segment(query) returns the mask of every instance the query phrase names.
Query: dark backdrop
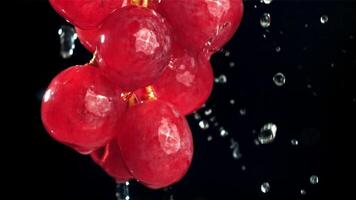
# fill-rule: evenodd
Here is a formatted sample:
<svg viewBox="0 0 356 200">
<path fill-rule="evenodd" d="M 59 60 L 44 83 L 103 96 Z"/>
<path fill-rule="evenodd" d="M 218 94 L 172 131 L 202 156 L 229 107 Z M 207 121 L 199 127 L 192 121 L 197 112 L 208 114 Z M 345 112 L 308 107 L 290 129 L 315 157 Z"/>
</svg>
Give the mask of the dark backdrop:
<svg viewBox="0 0 356 200">
<path fill-rule="evenodd" d="M 356 4 L 351 1 L 275 1 L 268 5 L 263 4 L 256 0 L 245 2 L 245 14 L 240 28 L 228 45 L 211 59 L 216 77 L 224 74 L 227 78 L 226 84 L 216 83 L 211 97 L 204 108 L 198 112 L 207 121 L 214 115 L 219 125 L 215 126 L 210 121 L 210 129 L 202 130 L 199 126 L 199 121 L 190 116 L 189 121 L 194 135 L 195 151 L 193 163 L 186 177 L 180 182 L 167 190 L 152 191 L 132 182 L 130 187 L 131 199 L 169 199 L 170 194 L 177 200 L 246 199 L 321 199 L 321 189 L 336 172 L 331 168 L 335 165 L 326 161 L 321 167 L 321 155 L 331 158 L 336 156 L 331 141 L 346 134 L 355 133 L 353 129 L 337 127 L 340 117 L 348 120 L 342 112 L 354 113 L 356 98 L 355 92 L 356 44 L 356 19 L 354 15 Z M 7 118 L 11 128 L 6 132 L 16 139 L 2 142 L 10 145 L 6 152 L 11 152 L 10 158 L 6 163 L 14 172 L 9 185 L 17 188 L 10 199 L 25 197 L 32 199 L 90 200 L 115 200 L 115 184 L 89 157 L 80 155 L 51 139 L 45 132 L 40 119 L 40 100 L 46 87 L 53 77 L 68 66 L 86 63 L 91 57 L 78 42 L 73 57 L 67 60 L 60 58 L 59 49 L 58 27 L 67 23 L 53 11 L 47 1 L 12 1 L 14 7 L 4 19 L 11 22 L 1 31 L 7 35 L 3 40 L 9 43 L 6 59 L 11 64 L 3 64 L 10 72 L 2 75 L 10 80 L 3 87 L 11 90 L 5 99 L 12 101 L 15 106 L 3 106 L 10 109 L 11 113 Z M 261 127 L 268 122 L 274 122 L 278 128 L 275 140 L 271 144 L 257 145 L 253 142 Z M 241 158 L 235 160 L 229 147 L 231 137 L 239 143 Z M 271 26 L 267 29 L 262 28 L 258 21 L 264 12 L 269 12 L 272 18 Z M 286 78 L 286 84 L 278 88 L 271 79 L 278 72 L 282 72 Z M 260 190 L 260 184 L 268 181 L 271 187 L 270 192 L 263 194 Z M 222 125 L 230 133 L 226 139 L 219 136 L 219 129 Z M 314 174 L 319 177 L 319 184 L 311 185 L 308 178 Z M 319 21 L 322 15 L 328 15 L 328 22 L 323 24 Z M 300 141 L 298 146 L 291 145 L 291 138 Z M 212 115 L 206 116 L 204 112 L 212 108 Z M 304 196 L 299 191 L 303 189 L 307 192 Z M 240 109 L 246 110 L 246 114 L 241 114 Z M 235 99 L 235 104 L 230 104 L 231 99 Z M 280 52 L 276 52 L 276 47 L 280 47 Z M 230 62 L 234 62 L 234 66 L 230 68 Z"/>
</svg>

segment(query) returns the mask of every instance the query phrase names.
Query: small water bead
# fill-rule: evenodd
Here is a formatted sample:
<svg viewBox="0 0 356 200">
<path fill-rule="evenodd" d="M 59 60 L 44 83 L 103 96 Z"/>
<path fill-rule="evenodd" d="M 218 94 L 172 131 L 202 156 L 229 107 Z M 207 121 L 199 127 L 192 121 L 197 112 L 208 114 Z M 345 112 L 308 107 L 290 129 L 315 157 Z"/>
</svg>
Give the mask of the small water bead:
<svg viewBox="0 0 356 200">
<path fill-rule="evenodd" d="M 277 130 L 277 126 L 275 124 L 271 123 L 266 123 L 261 129 L 259 134 L 258 135 L 258 140 L 260 144 L 267 144 L 273 142 L 275 138 Z"/>
<path fill-rule="evenodd" d="M 320 18 L 320 22 L 323 24 L 327 23 L 328 21 L 328 16 L 326 15 L 322 15 Z"/>
<path fill-rule="evenodd" d="M 267 182 L 263 182 L 265 183 L 262 183 L 260 188 L 262 193 L 268 193 L 270 190 L 270 184 Z"/>
<path fill-rule="evenodd" d="M 212 125 L 215 127 L 216 127 L 220 124 L 217 122 L 216 122 Z"/>
<path fill-rule="evenodd" d="M 299 141 L 295 139 L 293 139 L 292 138 L 291 143 L 293 146 L 297 146 L 299 143 Z"/>
<path fill-rule="evenodd" d="M 268 28 L 271 24 L 271 17 L 269 13 L 265 13 L 261 16 L 260 21 L 260 25 L 264 28 Z"/>
<path fill-rule="evenodd" d="M 194 115 L 193 115 L 195 120 L 200 120 L 201 118 L 200 114 L 196 112 L 195 111 Z"/>
<path fill-rule="evenodd" d="M 310 26 L 307 24 L 305 24 L 304 27 L 307 28 Z"/>
<path fill-rule="evenodd" d="M 242 157 L 242 153 L 241 155 L 239 148 L 234 148 L 233 151 L 233 158 L 236 160 L 240 159 Z"/>
<path fill-rule="evenodd" d="M 239 111 L 239 112 L 241 116 L 245 116 L 247 112 L 245 108 L 241 108 Z"/>
<path fill-rule="evenodd" d="M 301 195 L 305 195 L 306 193 L 307 192 L 303 189 L 301 189 L 300 192 Z"/>
<path fill-rule="evenodd" d="M 262 35 L 263 38 L 267 38 L 267 35 L 265 34 Z"/>
<path fill-rule="evenodd" d="M 312 175 L 311 177 L 310 175 L 309 181 L 310 179 L 310 183 L 314 185 L 319 183 L 319 181 L 318 176 L 314 175 Z"/>
<path fill-rule="evenodd" d="M 230 99 L 229 103 L 232 105 L 236 104 L 235 103 L 235 100 L 234 99 Z"/>
<path fill-rule="evenodd" d="M 310 89 L 312 88 L 311 84 L 307 84 L 307 88 Z"/>
<path fill-rule="evenodd" d="M 224 127 L 220 127 L 219 130 L 219 132 L 221 137 L 225 137 L 229 135 L 228 131 L 225 130 Z"/>
<path fill-rule="evenodd" d="M 62 58 L 67 59 L 71 57 L 75 48 L 75 42 L 77 38 L 77 35 L 74 28 L 70 26 L 66 25 L 62 25 L 58 31 L 58 33 L 60 41 L 60 56 L 61 54 Z"/>
<path fill-rule="evenodd" d="M 246 170 L 246 166 L 244 165 L 242 165 L 241 168 L 242 171 L 245 171 Z"/>
<path fill-rule="evenodd" d="M 219 83 L 223 84 L 227 82 L 227 77 L 223 74 L 221 75 L 217 78 L 215 78 L 215 82 L 218 83 Z"/>
<path fill-rule="evenodd" d="M 208 129 L 209 127 L 209 123 L 205 120 L 201 120 L 199 123 L 199 127 L 204 130 Z"/>
<path fill-rule="evenodd" d="M 213 138 L 210 134 L 207 138 L 207 141 L 210 141 L 208 142 L 212 141 Z"/>
<path fill-rule="evenodd" d="M 229 65 L 231 68 L 235 66 L 235 62 L 230 62 Z"/>
<path fill-rule="evenodd" d="M 208 109 L 204 111 L 204 113 L 207 117 L 208 116 L 212 114 L 212 109 Z"/>
<path fill-rule="evenodd" d="M 285 74 L 283 74 L 279 72 L 280 73 L 275 74 L 273 77 L 273 81 L 275 84 L 275 85 L 279 87 L 284 85 L 286 83 L 286 79 L 284 75 Z"/>
<path fill-rule="evenodd" d="M 333 63 L 332 62 L 330 66 L 333 68 L 335 67 L 335 64 Z"/>
<path fill-rule="evenodd" d="M 281 51 L 281 47 L 279 46 L 276 47 L 276 52 L 280 52 Z"/>
<path fill-rule="evenodd" d="M 224 55 L 226 56 L 224 57 L 229 57 L 230 56 L 230 52 L 228 51 L 226 51 Z"/>
<path fill-rule="evenodd" d="M 214 116 L 210 118 L 209 119 L 210 122 L 215 122 L 216 121 L 216 117 Z"/>
</svg>

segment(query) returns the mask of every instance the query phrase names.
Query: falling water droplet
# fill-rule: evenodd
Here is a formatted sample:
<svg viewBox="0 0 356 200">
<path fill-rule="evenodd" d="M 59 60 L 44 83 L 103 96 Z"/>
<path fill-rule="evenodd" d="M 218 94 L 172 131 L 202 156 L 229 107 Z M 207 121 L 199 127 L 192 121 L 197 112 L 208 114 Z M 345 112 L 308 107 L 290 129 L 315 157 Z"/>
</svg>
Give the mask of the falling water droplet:
<svg viewBox="0 0 356 200">
<path fill-rule="evenodd" d="M 205 110 L 204 113 L 207 117 L 208 116 L 212 114 L 212 109 L 208 108 L 210 109 Z"/>
<path fill-rule="evenodd" d="M 117 198 L 117 200 L 128 200 L 130 199 L 129 192 L 129 183 L 128 181 L 124 183 L 117 183 L 116 186 L 116 194 L 115 194 Z"/>
<path fill-rule="evenodd" d="M 196 112 L 194 114 L 194 119 L 196 120 L 200 120 L 201 118 L 200 114 Z"/>
<path fill-rule="evenodd" d="M 233 158 L 236 159 L 236 160 L 241 158 L 242 156 L 242 155 L 240 151 L 238 142 L 236 141 L 232 138 L 230 140 L 231 145 L 230 143 L 230 149 L 233 149 L 232 154 Z"/>
<path fill-rule="evenodd" d="M 261 16 L 260 21 L 260 25 L 264 28 L 268 28 L 271 24 L 271 17 L 269 13 L 265 13 Z"/>
<path fill-rule="evenodd" d="M 220 124 L 217 122 L 216 122 L 212 125 L 215 127 L 216 127 Z"/>
<path fill-rule="evenodd" d="M 230 56 L 230 52 L 229 51 L 225 51 L 225 55 L 224 53 L 225 57 L 229 57 Z"/>
<path fill-rule="evenodd" d="M 67 59 L 71 57 L 75 48 L 75 42 L 77 38 L 77 35 L 73 27 L 67 25 L 62 25 L 58 31 L 58 33 L 60 40 L 60 53 L 62 57 L 62 58 Z"/>
<path fill-rule="evenodd" d="M 301 189 L 300 192 L 301 195 L 305 195 L 306 193 L 307 192 L 303 189 Z"/>
<path fill-rule="evenodd" d="M 236 104 L 235 103 L 235 100 L 234 99 L 230 99 L 229 103 L 232 105 Z"/>
<path fill-rule="evenodd" d="M 281 47 L 279 46 L 276 47 L 276 52 L 280 53 L 279 52 L 281 51 Z"/>
<path fill-rule="evenodd" d="M 215 122 L 216 121 L 216 117 L 214 116 L 210 118 L 209 121 L 211 122 Z"/>
<path fill-rule="evenodd" d="M 270 190 L 270 184 L 267 182 L 263 182 L 265 183 L 262 183 L 260 188 L 262 193 L 268 193 Z"/>
<path fill-rule="evenodd" d="M 273 1 L 271 0 L 261 0 L 262 3 L 267 4 L 269 4 Z"/>
<path fill-rule="evenodd" d="M 205 120 L 201 120 L 199 123 L 199 127 L 204 130 L 208 129 L 209 127 L 209 123 Z"/>
<path fill-rule="evenodd" d="M 319 179 L 318 176 L 314 175 L 310 176 L 310 180 L 309 178 L 311 184 L 313 184 L 314 185 L 319 183 Z"/>
<path fill-rule="evenodd" d="M 322 15 L 320 18 L 321 23 L 324 24 L 328 22 L 328 16 L 326 15 Z"/>
<path fill-rule="evenodd" d="M 244 165 L 242 165 L 241 168 L 242 171 L 245 171 L 246 170 L 246 166 Z"/>
<path fill-rule="evenodd" d="M 310 26 L 307 24 L 305 24 L 304 27 L 307 28 Z"/>
<path fill-rule="evenodd" d="M 228 134 L 228 131 L 225 130 L 224 127 L 220 127 L 219 130 L 219 134 L 220 132 L 221 137 L 225 137 L 228 136 L 229 132 Z"/>
<path fill-rule="evenodd" d="M 258 140 L 260 144 L 267 144 L 273 142 L 275 138 L 277 130 L 277 126 L 275 124 L 271 123 L 266 123 L 261 129 L 259 134 L 258 135 Z"/>
<path fill-rule="evenodd" d="M 241 108 L 239 111 L 239 112 L 241 116 L 245 116 L 247 112 L 245 108 Z"/>
<path fill-rule="evenodd" d="M 297 146 L 299 143 L 299 141 L 295 139 L 293 139 L 292 138 L 291 143 L 293 146 Z"/>
<path fill-rule="evenodd" d="M 284 75 L 285 74 L 283 74 L 279 72 L 280 73 L 275 74 L 273 77 L 273 81 L 277 87 L 278 85 L 279 87 L 284 85 L 286 81 L 286 79 Z"/>
<path fill-rule="evenodd" d="M 223 74 L 221 75 L 217 78 L 215 78 L 215 82 L 218 83 L 219 83 L 223 84 L 227 82 L 227 77 Z"/>
<path fill-rule="evenodd" d="M 229 65 L 231 68 L 235 66 L 235 63 L 234 62 L 230 62 Z"/>
<path fill-rule="evenodd" d="M 212 141 L 213 138 L 210 134 L 207 138 L 207 141 L 210 141 L 208 142 Z"/>
</svg>

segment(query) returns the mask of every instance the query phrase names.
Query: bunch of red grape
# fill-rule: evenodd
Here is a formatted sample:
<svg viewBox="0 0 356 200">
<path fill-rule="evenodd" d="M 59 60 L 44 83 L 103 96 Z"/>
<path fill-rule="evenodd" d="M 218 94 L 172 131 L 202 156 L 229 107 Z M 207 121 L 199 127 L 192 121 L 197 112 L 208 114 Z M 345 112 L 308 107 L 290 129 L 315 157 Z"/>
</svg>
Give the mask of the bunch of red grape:
<svg viewBox="0 0 356 200">
<path fill-rule="evenodd" d="M 50 84 L 43 98 L 42 105 L 42 120 L 46 129 L 52 137 L 83 154 L 90 154 L 95 162 L 119 183 L 133 178 L 150 188 L 160 188 L 173 184 L 182 178 L 191 164 L 193 152 L 193 144 L 191 132 L 185 116 L 193 112 L 204 104 L 212 91 L 213 81 L 213 72 L 209 61 L 211 55 L 222 47 L 233 35 L 240 23 L 243 11 L 242 0 L 50 0 L 52 7 L 68 21 L 75 26 L 81 43 L 95 56 L 88 64 L 68 68 L 55 77 Z"/>
</svg>

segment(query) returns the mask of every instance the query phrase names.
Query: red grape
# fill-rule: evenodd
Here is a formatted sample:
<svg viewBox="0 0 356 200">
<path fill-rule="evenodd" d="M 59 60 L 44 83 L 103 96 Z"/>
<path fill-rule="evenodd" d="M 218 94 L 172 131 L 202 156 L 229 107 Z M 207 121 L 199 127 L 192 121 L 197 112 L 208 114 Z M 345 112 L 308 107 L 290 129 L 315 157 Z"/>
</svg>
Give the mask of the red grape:
<svg viewBox="0 0 356 200">
<path fill-rule="evenodd" d="M 202 50 L 211 52 L 209 54 L 221 48 L 233 35 L 237 29 L 241 21 L 243 13 L 243 4 L 242 0 L 162 0 L 153 0 L 150 6 L 167 19 L 171 26 L 179 42 L 186 48 L 190 50 L 195 54 L 199 54 Z"/>
<path fill-rule="evenodd" d="M 128 170 L 122 158 L 120 150 L 116 140 L 113 140 L 103 147 L 97 150 L 91 154 L 92 159 L 100 166 L 111 176 L 118 182 L 124 182 L 129 180 L 132 179 L 132 176 Z"/>
<path fill-rule="evenodd" d="M 133 106 L 128 109 L 125 119 L 117 140 L 119 144 L 123 158 L 132 175 L 137 179 L 152 188 L 161 188 L 172 184 L 178 181 L 184 176 L 188 169 L 192 160 L 193 150 L 193 145 L 191 133 L 189 126 L 184 116 L 180 115 L 173 106 L 168 103 L 158 100 L 150 100 Z"/>
<path fill-rule="evenodd" d="M 144 86 L 148 85 L 157 80 L 162 73 L 165 66 L 168 65 L 171 46 L 169 29 L 164 19 L 158 14 L 152 10 L 146 8 L 133 6 L 128 6 L 119 10 L 106 19 L 102 26 L 98 47 L 98 62 L 100 67 L 108 78 L 126 90 L 131 91 Z"/>
<path fill-rule="evenodd" d="M 201 107 L 209 97 L 213 87 L 213 83 L 214 79 L 212 70 L 209 61 L 196 59 L 190 55 L 188 51 L 182 48 L 175 43 L 173 43 L 172 50 L 172 58 L 168 68 L 165 71 L 158 81 L 153 86 L 156 91 L 157 97 L 162 100 L 169 102 L 176 107 L 179 112 L 184 115 L 190 114 Z"/>
<path fill-rule="evenodd" d="M 102 23 L 104 19 L 117 9 L 121 7 L 123 3 L 123 0 L 49 0 L 53 8 L 63 17 L 71 23 L 77 27 L 84 29 L 93 29 L 97 28 Z"/>
<path fill-rule="evenodd" d="M 72 147 L 81 153 L 86 154 L 106 144 L 109 140 L 113 138 L 117 131 L 117 125 L 122 114 L 127 108 L 126 104 L 121 98 L 121 89 L 116 87 L 104 77 L 103 77 L 98 69 L 89 65 L 77 66 L 69 68 L 62 72 L 53 79 L 44 95 L 42 103 L 42 120 L 49 134 L 55 139 Z"/>
<path fill-rule="evenodd" d="M 94 53 L 96 49 L 100 33 L 100 29 L 83 30 L 77 27 L 75 28 L 76 32 L 80 42 L 86 49 L 92 53 Z"/>
</svg>

